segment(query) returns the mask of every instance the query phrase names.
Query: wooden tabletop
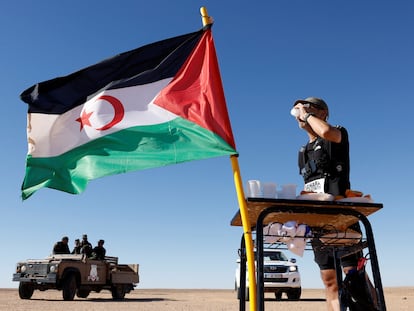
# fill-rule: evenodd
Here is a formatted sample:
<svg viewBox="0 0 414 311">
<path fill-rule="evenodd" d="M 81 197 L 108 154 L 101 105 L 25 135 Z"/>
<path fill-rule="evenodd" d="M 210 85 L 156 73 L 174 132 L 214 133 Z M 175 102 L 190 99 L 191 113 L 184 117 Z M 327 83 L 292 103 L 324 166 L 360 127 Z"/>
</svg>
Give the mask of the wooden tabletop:
<svg viewBox="0 0 414 311">
<path fill-rule="evenodd" d="M 256 226 L 257 220 L 261 212 L 270 207 L 276 207 L 281 208 L 281 212 L 272 213 L 266 216 L 264 220 L 264 224 L 275 222 L 284 223 L 288 221 L 295 221 L 299 224 L 306 224 L 312 227 L 318 227 L 333 226 L 338 230 L 345 230 L 351 225 L 357 222 L 357 219 L 351 215 L 340 214 L 320 213 L 320 208 L 329 211 L 329 209 L 354 209 L 366 216 L 368 216 L 382 208 L 383 204 L 377 203 L 349 202 L 333 201 L 299 200 L 280 199 L 260 198 L 246 198 L 247 208 L 250 224 L 252 228 Z M 240 211 L 237 211 L 231 222 L 231 226 L 242 226 Z M 305 214 L 297 210 L 306 210 Z"/>
</svg>

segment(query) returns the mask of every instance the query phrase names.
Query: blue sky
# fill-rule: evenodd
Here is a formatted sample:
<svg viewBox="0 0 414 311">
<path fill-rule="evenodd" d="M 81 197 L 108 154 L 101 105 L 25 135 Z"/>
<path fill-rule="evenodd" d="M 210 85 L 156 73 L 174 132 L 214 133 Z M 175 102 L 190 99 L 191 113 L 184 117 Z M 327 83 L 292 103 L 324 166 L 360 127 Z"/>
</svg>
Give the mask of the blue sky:
<svg viewBox="0 0 414 311">
<path fill-rule="evenodd" d="M 18 287 L 11 280 L 16 261 L 31 258 L 42 258 L 50 254 L 53 244 L 67 234 L 72 247 L 74 239 L 86 233 L 93 244 L 104 238 L 108 255 L 118 256 L 121 263 L 140 263 L 141 288 L 233 288 L 235 264 L 242 231 L 240 227 L 230 227 L 230 221 L 238 207 L 230 160 L 226 157 L 205 160 L 102 178 L 91 182 L 83 195 L 72 195 L 49 189 L 40 190 L 25 202 L 20 201 L 20 187 L 24 175 L 26 151 L 26 106 L 19 98 L 19 94 L 34 83 L 65 75 L 118 53 L 156 41 L 201 29 L 200 7 L 205 5 L 215 21 L 213 31 L 229 113 L 237 146 L 243 183 L 250 179 L 303 185 L 297 169 L 297 150 L 308 138 L 288 112 L 296 99 L 311 96 L 323 97 L 331 109 L 330 123 L 344 125 L 349 131 L 351 146 L 351 187 L 371 195 L 375 201 L 384 204 L 384 208 L 369 218 L 373 227 L 384 286 L 413 286 L 413 275 L 407 267 L 407 259 L 414 257 L 414 250 L 410 246 L 413 230 L 411 201 L 414 151 L 412 122 L 414 51 L 414 4 L 410 1 L 270 1 L 117 1 L 98 0 L 61 2 L 15 0 L 0 3 L 0 80 L 4 118 L 0 124 L 4 145 L 0 163 L 3 176 L 1 192 L 0 242 L 1 246 L 0 287 Z M 312 252 L 305 252 L 305 257 L 298 259 L 304 288 L 322 288 Z"/>
</svg>

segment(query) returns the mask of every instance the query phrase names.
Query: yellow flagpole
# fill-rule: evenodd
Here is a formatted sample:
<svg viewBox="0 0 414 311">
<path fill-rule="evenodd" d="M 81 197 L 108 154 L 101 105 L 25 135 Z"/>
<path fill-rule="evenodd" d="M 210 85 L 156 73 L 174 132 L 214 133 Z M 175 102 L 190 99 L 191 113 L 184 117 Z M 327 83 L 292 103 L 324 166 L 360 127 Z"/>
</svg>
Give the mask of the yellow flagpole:
<svg viewBox="0 0 414 311">
<path fill-rule="evenodd" d="M 236 189 L 240 212 L 243 228 L 246 251 L 248 272 L 249 282 L 249 291 L 250 311 L 257 311 L 256 290 L 256 285 L 255 264 L 252 235 L 250 221 L 248 215 L 247 205 L 244 194 L 242 180 L 238 163 L 237 156 L 232 154 L 231 160 L 234 177 L 234 181 Z M 201 6 L 200 11 L 202 18 L 203 27 L 213 23 L 213 19 L 209 16 L 206 8 Z"/>
<path fill-rule="evenodd" d="M 241 175 L 236 154 L 230 157 L 232 165 L 235 185 L 236 189 L 240 212 L 243 228 L 245 242 L 247 261 L 248 272 L 249 282 L 249 291 L 250 311 L 257 311 L 256 290 L 255 259 L 254 257 L 253 242 L 250 221 L 248 216 L 247 205 L 244 194 Z"/>
<path fill-rule="evenodd" d="M 208 15 L 207 9 L 205 7 L 201 7 L 200 10 L 200 15 L 201 13 L 203 27 L 207 26 L 208 25 L 213 23 L 213 21 L 211 17 L 209 16 Z"/>
</svg>

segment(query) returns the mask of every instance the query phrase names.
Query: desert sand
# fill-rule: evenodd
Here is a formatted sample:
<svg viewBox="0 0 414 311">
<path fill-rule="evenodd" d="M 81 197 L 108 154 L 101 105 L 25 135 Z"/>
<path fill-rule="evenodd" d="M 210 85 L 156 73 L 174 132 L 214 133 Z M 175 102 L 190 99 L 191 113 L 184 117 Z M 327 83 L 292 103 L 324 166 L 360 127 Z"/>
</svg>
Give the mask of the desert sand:
<svg viewBox="0 0 414 311">
<path fill-rule="evenodd" d="M 57 311 L 61 310 L 70 311 L 107 311 L 111 310 L 121 311 L 125 310 L 160 311 L 168 310 L 179 311 L 239 311 L 239 303 L 233 290 L 169 289 L 136 289 L 125 297 L 124 301 L 113 301 L 109 291 L 103 291 L 99 293 L 92 292 L 88 298 L 84 299 L 77 298 L 73 301 L 63 301 L 61 291 L 52 290 L 41 292 L 36 290 L 30 300 L 20 300 L 17 289 L 0 289 L 0 310 L 15 311 Z M 301 300 L 296 302 L 284 300 L 276 301 L 270 292 L 265 294 L 265 310 L 271 311 L 276 310 L 301 311 L 316 311 L 325 310 L 324 292 L 320 289 L 303 289 Z M 414 287 L 400 287 L 396 288 L 385 288 L 384 293 L 386 301 L 387 310 L 404 311 L 414 310 Z M 246 311 L 249 311 L 249 305 L 246 303 Z"/>
</svg>

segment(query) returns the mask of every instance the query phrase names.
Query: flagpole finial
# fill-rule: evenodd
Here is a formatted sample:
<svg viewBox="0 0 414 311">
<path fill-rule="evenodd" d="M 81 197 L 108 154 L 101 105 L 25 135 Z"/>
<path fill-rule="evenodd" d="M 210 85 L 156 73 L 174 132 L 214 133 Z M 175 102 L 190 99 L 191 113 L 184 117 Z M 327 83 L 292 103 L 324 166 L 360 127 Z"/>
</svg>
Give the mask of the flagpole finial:
<svg viewBox="0 0 414 311">
<path fill-rule="evenodd" d="M 209 16 L 208 17 L 208 13 L 206 7 L 201 7 L 200 10 L 200 15 L 201 13 L 203 27 L 207 26 L 208 25 L 213 24 L 213 18 Z"/>
</svg>

